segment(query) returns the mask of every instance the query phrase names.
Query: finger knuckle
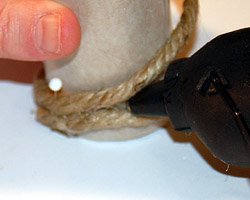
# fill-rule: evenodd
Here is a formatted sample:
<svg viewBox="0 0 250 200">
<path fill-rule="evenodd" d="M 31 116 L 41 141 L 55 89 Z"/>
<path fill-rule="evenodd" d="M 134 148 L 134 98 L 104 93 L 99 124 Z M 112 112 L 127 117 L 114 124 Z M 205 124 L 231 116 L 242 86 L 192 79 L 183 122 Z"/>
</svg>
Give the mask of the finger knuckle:
<svg viewBox="0 0 250 200">
<path fill-rule="evenodd" d="M 4 57 L 7 55 L 12 54 L 10 53 L 16 50 L 12 48 L 14 48 L 18 47 L 18 43 L 20 39 L 20 23 L 21 23 L 17 13 L 16 12 L 14 8 L 16 7 L 12 5 L 9 5 L 7 2 L 2 8 L 0 14 L 0 52 L 2 57 Z"/>
<path fill-rule="evenodd" d="M 11 19 L 10 15 L 7 10 L 8 10 L 7 4 L 5 4 L 0 10 L 0 49 L 1 55 L 5 54 L 6 50 L 6 46 L 8 45 L 8 40 L 12 39 L 11 38 L 10 35 L 11 23 Z"/>
</svg>

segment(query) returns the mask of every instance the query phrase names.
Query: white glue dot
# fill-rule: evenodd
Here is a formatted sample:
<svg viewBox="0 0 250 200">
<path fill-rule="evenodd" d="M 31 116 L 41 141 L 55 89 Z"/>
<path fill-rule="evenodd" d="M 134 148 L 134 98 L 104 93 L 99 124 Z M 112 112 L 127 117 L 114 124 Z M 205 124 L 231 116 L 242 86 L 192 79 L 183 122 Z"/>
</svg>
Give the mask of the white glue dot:
<svg viewBox="0 0 250 200">
<path fill-rule="evenodd" d="M 61 79 L 57 78 L 54 78 L 49 81 L 49 86 L 50 90 L 55 91 L 53 92 L 57 92 L 61 90 L 63 85 Z"/>
</svg>

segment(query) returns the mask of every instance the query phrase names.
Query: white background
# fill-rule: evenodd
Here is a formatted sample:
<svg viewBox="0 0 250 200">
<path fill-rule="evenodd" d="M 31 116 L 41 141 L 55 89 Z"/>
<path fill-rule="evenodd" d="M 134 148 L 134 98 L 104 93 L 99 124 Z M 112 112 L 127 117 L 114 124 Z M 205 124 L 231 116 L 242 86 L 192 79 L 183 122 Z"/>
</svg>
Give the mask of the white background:
<svg viewBox="0 0 250 200">
<path fill-rule="evenodd" d="M 217 160 L 210 154 L 194 135 L 190 136 L 183 135 L 172 131 L 160 130 L 144 138 L 125 142 L 95 142 L 82 139 L 69 139 L 52 131 L 36 122 L 34 113 L 35 107 L 32 97 L 32 86 L 1 81 L 0 86 L 0 126 L 0 199 L 82 199 L 86 200 L 95 199 L 132 199 L 147 199 L 196 200 L 200 199 L 207 200 L 211 199 L 222 200 L 247 200 L 250 196 L 250 169 L 238 169 L 230 166 L 227 172 L 228 166 Z M 201 0 L 200 19 L 195 37 L 191 46 L 192 53 L 212 38 L 219 34 L 239 28 L 250 26 L 250 0 L 235 1 L 231 0 Z M 178 1 L 172 5 L 174 16 L 178 13 Z M 174 17 L 175 22 L 178 17 Z"/>
</svg>

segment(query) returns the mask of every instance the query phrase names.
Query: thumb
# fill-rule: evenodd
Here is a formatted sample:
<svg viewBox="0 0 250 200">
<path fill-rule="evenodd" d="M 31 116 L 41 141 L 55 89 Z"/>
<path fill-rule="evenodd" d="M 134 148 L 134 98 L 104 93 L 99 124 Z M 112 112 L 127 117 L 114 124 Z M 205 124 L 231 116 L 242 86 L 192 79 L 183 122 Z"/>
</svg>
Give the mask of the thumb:
<svg viewBox="0 0 250 200">
<path fill-rule="evenodd" d="M 78 48 L 80 41 L 80 26 L 75 16 L 71 10 L 59 4 L 49 0 L 0 0 L 0 58 L 6 58 L 20 60 L 37 61 L 59 59 L 73 53 L 76 48 Z"/>
</svg>

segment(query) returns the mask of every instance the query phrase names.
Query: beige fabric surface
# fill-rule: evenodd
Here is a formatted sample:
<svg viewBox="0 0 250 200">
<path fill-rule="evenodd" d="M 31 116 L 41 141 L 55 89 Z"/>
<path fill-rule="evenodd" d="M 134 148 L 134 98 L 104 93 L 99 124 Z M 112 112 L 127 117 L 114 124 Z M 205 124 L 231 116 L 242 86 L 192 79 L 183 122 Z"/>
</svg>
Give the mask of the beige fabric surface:
<svg viewBox="0 0 250 200">
<path fill-rule="evenodd" d="M 118 85 L 129 78 L 134 73 L 152 58 L 155 53 L 164 43 L 169 34 L 168 0 L 59 0 L 74 9 L 80 20 L 82 29 L 82 42 L 79 51 L 74 55 L 69 58 L 64 60 L 46 63 L 47 78 L 60 77 L 64 84 L 64 89 L 71 91 L 90 90 L 98 90 L 109 87 Z"/>
<path fill-rule="evenodd" d="M 80 20 L 82 31 L 82 42 L 78 51 L 73 55 L 66 59 L 58 61 L 52 61 L 45 63 L 46 69 L 46 75 L 48 80 L 55 77 L 60 78 L 63 82 L 64 90 L 72 92 L 84 90 L 100 90 L 109 87 L 116 86 L 129 78 L 134 73 L 151 59 L 159 48 L 163 45 L 169 34 L 169 4 L 168 0 L 59 0 L 59 2 L 66 4 L 74 10 Z M 106 140 L 120 140 L 140 137 L 150 132 L 158 126 L 144 129 L 143 128 L 137 129 L 129 128 L 116 130 L 100 131 L 88 134 L 87 138 Z"/>
</svg>

